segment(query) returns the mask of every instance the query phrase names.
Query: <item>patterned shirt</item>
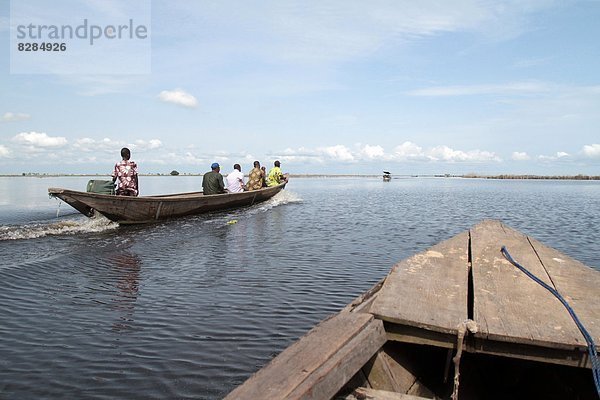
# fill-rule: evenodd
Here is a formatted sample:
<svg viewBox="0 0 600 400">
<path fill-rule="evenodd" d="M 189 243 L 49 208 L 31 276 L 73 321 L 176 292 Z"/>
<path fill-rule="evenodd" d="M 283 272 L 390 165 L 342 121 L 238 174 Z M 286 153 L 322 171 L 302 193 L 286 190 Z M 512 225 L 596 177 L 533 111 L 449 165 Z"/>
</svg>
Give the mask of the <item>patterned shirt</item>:
<svg viewBox="0 0 600 400">
<path fill-rule="evenodd" d="M 284 180 L 284 176 L 280 168 L 278 167 L 273 167 L 269 172 L 268 176 L 267 185 L 270 186 L 275 186 L 279 184 Z"/>
<path fill-rule="evenodd" d="M 263 187 L 264 177 L 264 172 L 259 168 L 256 167 L 251 170 L 249 174 L 249 178 L 247 184 L 246 183 L 247 190 L 257 190 L 262 188 Z"/>
<path fill-rule="evenodd" d="M 138 173 L 137 164 L 130 160 L 123 160 L 115 164 L 114 170 L 112 174 L 113 177 L 117 177 L 118 185 L 117 194 L 121 194 L 128 195 L 138 196 L 138 178 L 137 180 Z"/>
</svg>

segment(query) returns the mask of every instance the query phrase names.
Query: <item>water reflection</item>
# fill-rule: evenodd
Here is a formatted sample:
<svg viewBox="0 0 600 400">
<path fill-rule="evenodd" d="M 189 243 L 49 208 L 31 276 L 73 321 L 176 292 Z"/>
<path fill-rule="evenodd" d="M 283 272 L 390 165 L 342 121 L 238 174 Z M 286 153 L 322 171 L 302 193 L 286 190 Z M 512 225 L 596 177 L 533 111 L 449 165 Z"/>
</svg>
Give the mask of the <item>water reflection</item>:
<svg viewBox="0 0 600 400">
<path fill-rule="evenodd" d="M 205 280 L 204 285 L 207 287 L 216 287 L 220 286 L 222 281 L 226 279 L 227 273 L 226 267 L 223 264 L 224 257 L 227 251 L 227 227 L 214 227 L 214 229 L 210 228 L 205 231 L 208 242 L 206 242 L 204 264 Z"/>
<path fill-rule="evenodd" d="M 112 309 L 119 313 L 119 319 L 113 323 L 112 329 L 115 331 L 123 331 L 132 329 L 132 324 L 134 321 L 134 311 L 136 302 L 139 292 L 140 283 L 141 259 L 137 254 L 129 253 L 120 253 L 109 258 L 109 262 L 113 267 L 117 277 L 116 284 L 117 291 L 112 299 Z"/>
<path fill-rule="evenodd" d="M 225 257 L 227 262 L 234 265 L 239 265 L 241 270 L 245 269 L 249 262 L 252 258 L 248 255 L 249 247 L 262 246 L 262 243 L 258 243 L 250 237 L 248 237 L 247 222 L 242 220 L 241 222 L 229 225 L 225 230 Z"/>
</svg>

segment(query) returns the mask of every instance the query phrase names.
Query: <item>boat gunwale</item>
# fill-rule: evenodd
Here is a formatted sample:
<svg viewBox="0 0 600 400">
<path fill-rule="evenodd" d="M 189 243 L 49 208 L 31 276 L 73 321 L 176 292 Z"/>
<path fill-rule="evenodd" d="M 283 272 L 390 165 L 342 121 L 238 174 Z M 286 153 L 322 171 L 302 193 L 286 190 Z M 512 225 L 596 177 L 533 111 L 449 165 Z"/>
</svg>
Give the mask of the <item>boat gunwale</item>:
<svg viewBox="0 0 600 400">
<path fill-rule="evenodd" d="M 49 195 L 53 197 L 58 197 L 61 195 L 74 195 L 97 199 L 115 200 L 127 202 L 128 201 L 178 201 L 186 199 L 211 198 L 215 199 L 232 196 L 251 196 L 258 193 L 262 193 L 279 188 L 283 189 L 288 182 L 285 182 L 275 186 L 265 187 L 257 190 L 238 192 L 234 192 L 220 193 L 212 195 L 204 195 L 202 191 L 192 192 L 185 192 L 161 195 L 139 196 L 135 197 L 131 196 L 122 196 L 110 194 L 106 194 L 78 191 L 76 190 L 52 187 L 48 188 Z"/>
<path fill-rule="evenodd" d="M 213 211 L 252 205 L 270 199 L 286 187 L 287 181 L 278 185 L 251 191 L 205 195 L 201 192 L 178 193 L 167 195 L 132 197 L 78 191 L 69 189 L 55 188 L 48 188 L 48 192 L 51 197 L 58 198 L 74 208 L 85 216 L 92 217 L 92 213 L 98 213 L 112 221 L 123 225 L 138 224 L 145 224 Z M 135 217 L 124 215 L 122 210 L 134 207 L 141 207 L 147 211 L 137 212 Z M 167 216 L 161 214 L 162 206 L 175 207 Z"/>
</svg>

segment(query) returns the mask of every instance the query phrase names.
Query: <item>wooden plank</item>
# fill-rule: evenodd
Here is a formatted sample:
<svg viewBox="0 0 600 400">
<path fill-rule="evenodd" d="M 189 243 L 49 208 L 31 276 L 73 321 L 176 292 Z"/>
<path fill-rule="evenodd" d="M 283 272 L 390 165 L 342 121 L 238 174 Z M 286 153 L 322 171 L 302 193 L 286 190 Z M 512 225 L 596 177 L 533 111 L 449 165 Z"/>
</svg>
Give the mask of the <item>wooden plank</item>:
<svg viewBox="0 0 600 400">
<path fill-rule="evenodd" d="M 451 349 L 456 347 L 457 338 L 456 334 L 451 334 L 438 332 L 405 325 L 401 325 L 385 322 L 384 324 L 388 340 L 393 341 L 446 348 Z"/>
<path fill-rule="evenodd" d="M 421 357 L 407 350 L 406 345 L 400 345 L 388 342 L 383 348 L 380 354 L 380 358 L 385 365 L 389 375 L 393 383 L 393 392 L 403 393 L 432 398 L 436 396 L 419 380 L 416 374 L 422 371 Z M 373 386 L 374 390 L 378 388 Z"/>
<path fill-rule="evenodd" d="M 290 394 L 306 381 L 314 373 L 321 375 L 331 372 L 332 365 L 340 369 L 340 373 L 347 374 L 347 379 L 340 383 L 340 387 L 328 397 L 332 397 L 360 368 L 378 349 L 386 340 L 382 322 L 373 319 L 372 315 L 364 313 L 354 313 L 342 312 L 322 322 L 276 357 L 266 366 L 253 375 L 243 384 L 232 391 L 225 399 L 236 400 L 266 398 L 280 399 L 289 398 Z M 337 376 L 337 380 L 345 377 Z M 362 360 L 362 364 L 355 365 Z M 347 367 L 341 363 L 348 363 Z M 366 354 L 369 350 L 372 354 Z"/>
<path fill-rule="evenodd" d="M 370 387 L 370 385 L 367 378 L 362 369 L 361 369 L 346 383 L 345 388 L 346 389 L 351 390 L 358 387 Z"/>
<path fill-rule="evenodd" d="M 374 319 L 359 333 L 355 337 L 332 356 L 325 363 L 312 373 L 285 398 L 291 400 L 330 400 L 384 344 L 386 339 L 382 321 Z"/>
<path fill-rule="evenodd" d="M 565 349 L 542 347 L 541 346 L 497 341 L 475 338 L 477 339 L 467 341 L 466 351 L 473 353 L 480 353 L 540 362 L 584 368 L 591 368 L 592 364 L 587 351 L 583 349 Z"/>
<path fill-rule="evenodd" d="M 383 359 L 395 384 L 393 391 L 429 398 L 435 398 L 435 394 L 432 391 L 421 379 L 443 372 L 443 368 L 439 367 L 437 362 L 432 357 L 432 353 L 422 346 L 415 346 L 411 344 L 403 343 L 397 343 L 388 341 L 382 349 L 383 355 Z M 442 354 L 447 353 L 442 350 Z M 452 353 L 452 349 L 447 352 Z"/>
<path fill-rule="evenodd" d="M 358 296 L 358 297 L 342 309 L 342 311 L 353 312 L 369 312 L 370 307 L 384 283 L 386 278 L 383 278 L 377 283 L 367 291 Z"/>
<path fill-rule="evenodd" d="M 572 349 L 585 343 L 583 337 L 572 322 L 567 312 L 558 300 L 547 291 L 506 260 L 501 253 L 501 246 L 505 245 L 514 259 L 546 283 L 552 285 L 551 280 L 526 236 L 504 225 L 498 221 L 485 221 L 470 229 L 471 239 L 472 267 L 474 296 L 473 317 L 480 330 L 474 335 L 477 338 L 536 345 L 554 348 Z"/>
<path fill-rule="evenodd" d="M 394 266 L 369 311 L 382 320 L 404 325 L 408 325 L 440 332 L 456 334 L 458 324 L 462 322 L 467 318 L 468 267 L 468 232 L 464 232 L 425 251 L 413 256 Z"/>
<path fill-rule="evenodd" d="M 600 271 L 595 270 L 561 253 L 555 249 L 546 246 L 533 238 L 529 237 L 530 242 L 548 273 L 557 291 L 564 297 L 594 340 L 600 351 L 600 298 L 598 294 L 600 287 Z"/>
<path fill-rule="evenodd" d="M 371 388 L 389 391 L 399 391 L 400 389 L 394 381 L 386 361 L 384 358 L 385 353 L 379 351 L 375 356 L 370 359 L 363 369 Z M 410 387 L 416 378 L 414 378 L 406 390 Z M 402 391 L 406 392 L 407 390 Z"/>
<path fill-rule="evenodd" d="M 429 398 L 424 397 L 420 397 L 412 395 L 381 390 L 370 389 L 361 387 L 356 389 L 355 389 L 353 393 L 346 397 L 345 400 L 409 400 L 424 400 Z"/>
</svg>

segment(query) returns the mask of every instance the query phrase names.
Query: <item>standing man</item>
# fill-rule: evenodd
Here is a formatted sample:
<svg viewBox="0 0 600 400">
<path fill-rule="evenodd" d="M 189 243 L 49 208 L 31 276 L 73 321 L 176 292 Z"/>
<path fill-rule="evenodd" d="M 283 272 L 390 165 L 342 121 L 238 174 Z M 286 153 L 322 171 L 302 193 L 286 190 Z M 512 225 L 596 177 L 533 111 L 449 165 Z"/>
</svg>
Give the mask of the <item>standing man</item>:
<svg viewBox="0 0 600 400">
<path fill-rule="evenodd" d="M 267 186 L 275 186 L 287 181 L 287 174 L 283 174 L 280 168 L 280 163 L 278 160 L 274 162 L 274 166 L 269 172 L 267 182 Z"/>
<path fill-rule="evenodd" d="M 224 182 L 223 177 L 220 173 L 220 168 L 219 164 L 215 162 L 211 166 L 211 171 L 204 174 L 202 183 L 204 195 L 210 195 L 222 193 L 225 193 Z"/>
<path fill-rule="evenodd" d="M 264 169 L 261 169 L 259 161 L 254 161 L 254 168 L 250 171 L 249 175 L 249 179 L 246 186 L 249 191 L 253 190 L 257 190 L 262 188 L 265 181 L 265 174 Z"/>
<path fill-rule="evenodd" d="M 226 178 L 227 184 L 227 190 L 231 193 L 235 193 L 244 191 L 244 182 L 243 180 L 244 176 L 241 171 L 241 167 L 238 163 L 233 166 L 233 171 L 228 174 Z"/>
<path fill-rule="evenodd" d="M 131 154 L 130 150 L 127 148 L 121 148 L 121 154 L 122 160 L 115 164 L 112 176 L 112 182 L 114 183 L 118 180 L 118 187 L 116 191 L 117 195 L 137 197 L 139 193 L 138 186 L 138 177 L 137 164 L 130 160 Z"/>
</svg>

